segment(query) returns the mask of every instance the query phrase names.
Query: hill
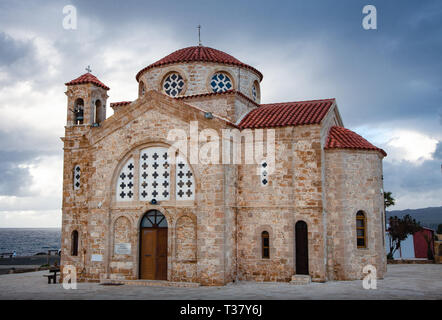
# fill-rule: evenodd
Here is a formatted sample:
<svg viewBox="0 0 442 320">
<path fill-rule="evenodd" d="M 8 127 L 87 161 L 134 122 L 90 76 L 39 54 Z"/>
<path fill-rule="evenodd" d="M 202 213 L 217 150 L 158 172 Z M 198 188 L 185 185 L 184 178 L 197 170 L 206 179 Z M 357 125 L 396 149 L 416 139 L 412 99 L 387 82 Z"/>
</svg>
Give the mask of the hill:
<svg viewBox="0 0 442 320">
<path fill-rule="evenodd" d="M 400 218 L 408 214 L 421 223 L 421 225 L 432 229 L 437 230 L 438 225 L 442 223 L 442 206 L 440 207 L 432 207 L 417 209 L 394 210 L 386 212 L 387 220 L 391 216 L 397 216 Z"/>
</svg>

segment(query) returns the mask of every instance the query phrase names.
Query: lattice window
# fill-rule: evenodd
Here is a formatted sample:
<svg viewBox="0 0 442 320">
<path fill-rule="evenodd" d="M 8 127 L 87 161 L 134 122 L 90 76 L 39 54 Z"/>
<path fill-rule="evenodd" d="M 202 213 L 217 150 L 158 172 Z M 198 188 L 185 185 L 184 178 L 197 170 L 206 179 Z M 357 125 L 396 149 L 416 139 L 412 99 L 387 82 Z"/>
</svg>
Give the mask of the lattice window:
<svg viewBox="0 0 442 320">
<path fill-rule="evenodd" d="M 193 174 L 190 167 L 184 158 L 180 156 L 176 156 L 176 200 L 194 200 L 195 192 L 195 182 Z"/>
<path fill-rule="evenodd" d="M 261 163 L 260 168 L 260 175 L 261 185 L 264 186 L 268 185 L 269 181 L 268 172 L 268 165 L 265 161 Z"/>
<path fill-rule="evenodd" d="M 163 91 L 168 95 L 172 97 L 175 97 L 179 95 L 183 89 L 185 84 L 184 80 L 180 74 L 176 73 L 171 73 L 164 79 L 163 84 Z"/>
<path fill-rule="evenodd" d="M 79 165 L 77 165 L 74 167 L 73 176 L 73 180 L 74 190 L 79 190 L 81 186 L 80 180 L 81 176 L 81 169 Z"/>
<path fill-rule="evenodd" d="M 168 162 L 167 148 L 161 147 L 151 147 L 153 148 L 142 149 L 140 155 L 140 176 L 139 180 L 140 184 L 139 189 L 139 198 L 143 201 L 150 201 L 154 199 L 158 201 L 170 199 L 170 166 Z"/>
<path fill-rule="evenodd" d="M 120 171 L 118 178 L 117 185 L 116 193 L 117 201 L 130 201 L 134 200 L 134 161 L 131 157 L 125 164 Z"/>
<path fill-rule="evenodd" d="M 233 86 L 232 81 L 229 76 L 224 73 L 218 72 L 220 73 L 216 73 L 212 76 L 210 84 L 213 91 L 214 92 L 225 92 L 225 91 L 233 89 Z"/>
</svg>

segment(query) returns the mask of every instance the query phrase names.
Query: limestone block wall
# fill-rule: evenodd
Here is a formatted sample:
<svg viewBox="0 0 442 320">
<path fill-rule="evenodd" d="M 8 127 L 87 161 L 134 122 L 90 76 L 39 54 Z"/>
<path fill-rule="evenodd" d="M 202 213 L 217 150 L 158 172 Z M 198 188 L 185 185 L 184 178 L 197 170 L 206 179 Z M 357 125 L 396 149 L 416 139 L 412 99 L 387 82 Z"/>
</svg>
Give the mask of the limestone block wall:
<svg viewBox="0 0 442 320">
<path fill-rule="evenodd" d="M 192 62 L 188 63 L 184 63 L 169 65 L 161 67 L 156 67 L 146 71 L 141 75 L 140 80 L 145 84 L 146 90 L 156 90 L 162 93 L 162 83 L 164 78 L 171 72 L 177 72 L 182 76 L 186 83 L 184 88 L 180 95 L 184 96 L 208 93 L 213 92 L 210 86 L 210 80 L 214 73 L 219 72 L 224 72 L 228 74 L 233 82 L 234 89 L 241 92 L 253 100 L 252 91 L 253 84 L 256 80 L 260 84 L 260 79 L 258 75 L 249 69 L 215 63 L 201 62 Z M 260 98 L 258 95 L 257 103 L 260 103 Z"/>
<path fill-rule="evenodd" d="M 325 182 L 326 188 L 325 193 L 327 200 L 327 262 L 329 278 L 333 280 L 349 280 L 360 279 L 364 276 L 362 270 L 365 265 L 370 264 L 376 267 L 378 277 L 382 278 L 386 270 L 386 266 L 384 221 L 382 169 L 382 155 L 375 151 L 349 150 L 326 150 L 325 155 Z M 356 241 L 356 214 L 360 209 L 365 213 L 367 225 L 367 248 L 358 248 Z"/>
<path fill-rule="evenodd" d="M 206 285 L 221 285 L 233 279 L 232 263 L 234 254 L 233 236 L 234 230 L 225 227 L 233 225 L 234 214 L 231 208 L 226 210 L 226 197 L 232 198 L 234 193 L 232 181 L 228 191 L 225 182 L 226 177 L 230 177 L 236 173 L 222 165 L 192 165 L 196 186 L 195 201 L 175 201 L 174 197 L 167 201 L 162 201 L 156 206 L 144 201 L 115 202 L 115 182 L 121 165 L 131 156 L 136 157 L 138 149 L 151 145 L 168 145 L 167 136 L 168 131 L 173 128 L 181 128 L 188 131 L 188 125 L 191 120 L 199 120 L 200 130 L 210 127 L 220 132 L 228 123 L 215 118 L 210 120 L 204 118 L 204 114 L 196 109 L 191 109 L 180 101 L 168 98 L 159 93 L 151 92 L 108 119 L 98 128 L 81 129 L 76 127 L 72 130 L 83 130 L 80 141 L 85 141 L 80 155 L 70 149 L 65 158 L 65 190 L 63 212 L 63 252 L 62 265 L 73 262 L 79 266 L 79 280 L 98 280 L 102 277 L 133 279 L 138 279 L 139 259 L 139 226 L 144 213 L 151 209 L 159 210 L 165 215 L 168 223 L 168 280 L 193 281 Z M 78 162 L 88 154 L 90 158 L 82 160 L 84 188 L 79 191 L 85 196 L 74 203 L 68 189 L 73 186 L 68 181 L 73 164 Z M 68 251 L 71 242 L 69 232 L 80 223 L 82 227 L 81 246 L 86 253 L 73 258 Z M 131 244 L 131 255 L 117 254 L 114 249 L 116 244 L 122 241 Z M 65 144 L 80 143 L 71 141 L 67 135 Z M 91 261 L 93 257 L 101 256 L 102 261 Z M 78 211 L 78 220 L 73 219 Z M 226 233 L 229 237 L 226 241 Z"/>
<path fill-rule="evenodd" d="M 239 278 L 243 279 L 263 281 L 288 281 L 294 273 L 296 261 L 295 262 L 294 228 L 297 221 L 302 220 L 306 222 L 308 227 L 309 272 L 314 281 L 325 281 L 326 275 L 324 257 L 324 238 L 322 196 L 320 125 L 305 126 L 281 128 L 275 129 L 276 137 L 275 154 L 276 152 L 275 170 L 269 177 L 269 184 L 263 187 L 260 182 L 260 177 L 257 173 L 257 165 L 239 165 L 237 202 L 238 210 L 238 260 Z M 262 259 L 261 250 L 261 240 L 260 236 L 262 231 L 269 231 L 270 241 L 270 259 Z"/>
</svg>

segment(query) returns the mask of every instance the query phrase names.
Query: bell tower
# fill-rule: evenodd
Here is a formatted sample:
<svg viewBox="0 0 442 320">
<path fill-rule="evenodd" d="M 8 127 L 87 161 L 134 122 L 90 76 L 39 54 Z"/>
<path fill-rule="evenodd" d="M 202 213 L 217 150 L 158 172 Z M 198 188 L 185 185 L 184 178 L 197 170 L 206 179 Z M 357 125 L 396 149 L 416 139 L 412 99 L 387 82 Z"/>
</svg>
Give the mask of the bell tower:
<svg viewBox="0 0 442 320">
<path fill-rule="evenodd" d="M 68 98 L 67 107 L 67 127 L 98 127 L 106 118 L 106 102 L 108 97 L 107 93 L 108 87 L 90 73 L 90 67 L 86 69 L 88 72 L 73 80 L 64 84 L 68 87 L 66 93 Z"/>
</svg>

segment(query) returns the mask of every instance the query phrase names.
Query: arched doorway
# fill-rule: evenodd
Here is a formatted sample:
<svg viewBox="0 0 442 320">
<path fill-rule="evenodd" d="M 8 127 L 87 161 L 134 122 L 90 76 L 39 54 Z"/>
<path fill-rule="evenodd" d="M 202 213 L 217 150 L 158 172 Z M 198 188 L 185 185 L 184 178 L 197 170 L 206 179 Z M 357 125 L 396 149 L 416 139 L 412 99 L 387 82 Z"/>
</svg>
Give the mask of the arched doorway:
<svg viewBox="0 0 442 320">
<path fill-rule="evenodd" d="M 307 275 L 309 274 L 308 265 L 308 233 L 307 226 L 306 222 L 302 221 L 298 221 L 295 226 L 295 232 L 296 254 L 296 274 L 302 274 Z"/>
<path fill-rule="evenodd" d="M 168 232 L 168 225 L 165 217 L 159 210 L 149 210 L 144 216 L 141 221 L 140 228 L 140 262 L 139 279 L 158 280 L 167 280 L 167 254 Z"/>
</svg>

